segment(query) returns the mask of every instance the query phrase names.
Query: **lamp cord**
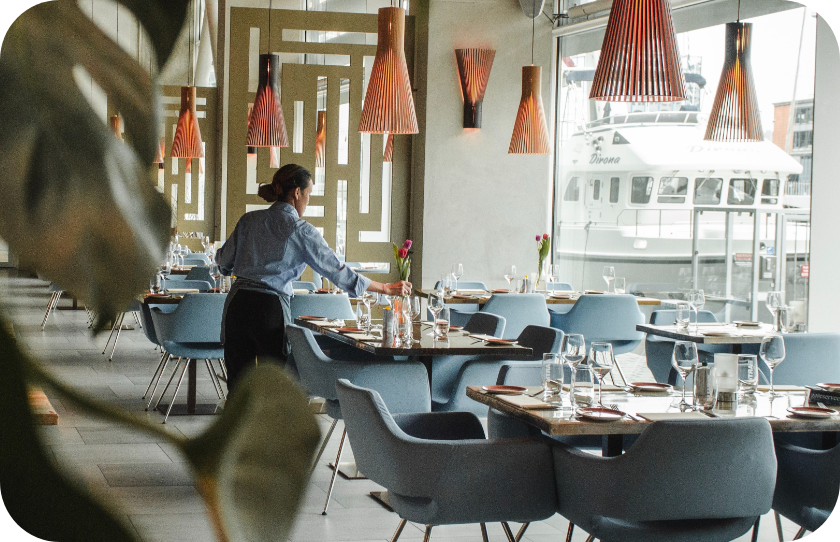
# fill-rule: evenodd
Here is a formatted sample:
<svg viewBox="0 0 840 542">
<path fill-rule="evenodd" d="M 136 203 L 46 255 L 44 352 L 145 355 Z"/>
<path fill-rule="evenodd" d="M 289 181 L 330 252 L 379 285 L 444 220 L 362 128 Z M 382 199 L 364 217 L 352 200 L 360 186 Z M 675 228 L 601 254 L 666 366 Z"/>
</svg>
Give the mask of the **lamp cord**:
<svg viewBox="0 0 840 542">
<path fill-rule="evenodd" d="M 740 0 L 738 0 L 737 9 L 737 22 L 740 22 Z"/>
<path fill-rule="evenodd" d="M 531 65 L 535 64 L 534 63 L 534 51 L 535 31 L 536 9 L 536 0 L 534 0 L 532 9 L 533 11 L 532 16 L 533 14 L 532 23 L 532 37 L 531 58 Z"/>
<path fill-rule="evenodd" d="M 269 4 L 268 25 L 268 35 L 267 54 L 271 54 L 271 15 L 273 2 L 270 0 Z"/>
</svg>

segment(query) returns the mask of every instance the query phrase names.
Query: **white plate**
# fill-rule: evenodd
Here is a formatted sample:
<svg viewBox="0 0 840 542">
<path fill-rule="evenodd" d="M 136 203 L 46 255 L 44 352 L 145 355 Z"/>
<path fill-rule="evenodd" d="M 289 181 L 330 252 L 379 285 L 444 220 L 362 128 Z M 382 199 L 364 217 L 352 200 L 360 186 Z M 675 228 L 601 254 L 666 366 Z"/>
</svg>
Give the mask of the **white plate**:
<svg viewBox="0 0 840 542">
<path fill-rule="evenodd" d="M 816 385 L 825 390 L 835 392 L 840 392 L 840 383 L 820 383 Z"/>
<path fill-rule="evenodd" d="M 830 409 L 825 409 L 817 407 L 790 407 L 786 410 L 793 415 L 799 417 L 818 419 L 826 419 L 837 415 L 837 412 Z"/>
<path fill-rule="evenodd" d="M 672 390 L 672 386 L 665 384 L 652 383 L 642 382 L 637 382 L 635 383 L 631 383 L 630 387 L 637 391 L 650 392 L 669 392 Z"/>
<path fill-rule="evenodd" d="M 581 418 L 592 421 L 605 422 L 617 421 L 621 419 L 625 416 L 624 412 L 603 408 L 594 407 L 590 408 L 582 408 L 577 410 L 576 415 Z"/>
</svg>

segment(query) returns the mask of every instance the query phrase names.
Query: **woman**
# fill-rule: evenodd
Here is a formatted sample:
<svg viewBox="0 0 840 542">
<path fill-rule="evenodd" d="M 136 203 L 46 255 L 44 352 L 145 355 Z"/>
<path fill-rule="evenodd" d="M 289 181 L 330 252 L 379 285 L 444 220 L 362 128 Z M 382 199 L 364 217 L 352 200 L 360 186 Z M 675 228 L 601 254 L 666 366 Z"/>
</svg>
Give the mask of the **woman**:
<svg viewBox="0 0 840 542">
<path fill-rule="evenodd" d="M 310 173 L 300 165 L 288 164 L 276 172 L 270 185 L 260 185 L 258 195 L 273 204 L 269 209 L 250 212 L 241 217 L 229 239 L 218 251 L 216 260 L 224 276 L 234 274 L 237 278 L 228 296 L 223 316 L 222 333 L 228 377 L 228 388 L 231 393 L 248 368 L 255 365 L 255 359 L 271 358 L 283 363 L 286 358 L 285 325 L 290 322 L 290 299 L 293 294 L 292 282 L 298 280 L 307 265 L 353 296 L 360 297 L 366 290 L 395 296 L 411 294 L 411 284 L 404 281 L 388 284 L 378 283 L 358 274 L 340 261 L 314 226 L 302 219 L 314 184 Z"/>
</svg>

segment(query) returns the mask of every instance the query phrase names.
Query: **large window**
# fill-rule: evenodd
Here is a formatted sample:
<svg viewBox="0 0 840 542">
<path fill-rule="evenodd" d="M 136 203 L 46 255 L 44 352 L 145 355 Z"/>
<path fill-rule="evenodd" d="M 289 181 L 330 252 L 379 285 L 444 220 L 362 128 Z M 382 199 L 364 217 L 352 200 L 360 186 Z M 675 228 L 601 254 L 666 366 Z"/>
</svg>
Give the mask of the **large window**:
<svg viewBox="0 0 840 542">
<path fill-rule="evenodd" d="M 771 316 L 763 302 L 767 291 L 785 290 L 785 303 L 793 308 L 795 322 L 806 324 L 810 230 L 810 186 L 814 114 L 813 88 L 816 23 L 813 12 L 789 2 L 749 2 L 742 6 L 742 19 L 752 24 L 751 62 L 764 141 L 744 143 L 704 140 L 705 133 L 725 57 L 725 25 L 735 15 L 736 0 L 722 0 L 673 7 L 681 64 L 686 80 L 686 100 L 679 102 L 629 102 L 589 100 L 589 95 L 605 30 L 598 15 L 583 21 L 572 20 L 554 31 L 559 37 L 557 59 L 555 192 L 553 262 L 561 266 L 564 281 L 579 289 L 603 289 L 602 267 L 614 266 L 616 275 L 625 278 L 628 291 L 656 292 L 664 299 L 678 298 L 693 288 L 705 290 L 706 306 L 719 320 L 758 319 L 769 323 Z"/>
</svg>

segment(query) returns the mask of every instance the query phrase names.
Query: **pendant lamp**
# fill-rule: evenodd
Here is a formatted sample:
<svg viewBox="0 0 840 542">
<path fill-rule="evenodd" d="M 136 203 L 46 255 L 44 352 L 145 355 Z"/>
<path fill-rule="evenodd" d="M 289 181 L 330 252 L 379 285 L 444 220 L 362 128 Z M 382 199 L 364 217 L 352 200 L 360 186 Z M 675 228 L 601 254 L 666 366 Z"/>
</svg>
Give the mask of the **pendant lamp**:
<svg viewBox="0 0 840 542">
<path fill-rule="evenodd" d="M 393 159 L 393 134 L 388 133 L 387 136 L 385 148 L 383 154 L 383 162 L 388 163 L 392 163 Z"/>
<path fill-rule="evenodd" d="M 315 168 L 325 168 L 326 125 L 326 111 L 317 111 L 317 129 L 316 138 L 315 155 L 316 160 Z"/>
<path fill-rule="evenodd" d="M 114 135 L 119 141 L 123 141 L 122 132 L 122 118 L 118 115 L 112 115 L 109 120 L 109 123 L 112 129 Z"/>
<path fill-rule="evenodd" d="M 288 147 L 289 145 L 280 98 L 278 81 L 280 60 L 279 55 L 269 54 L 260 54 L 259 59 L 259 85 L 257 90 L 252 112 L 249 119 L 246 145 L 252 147 Z"/>
<path fill-rule="evenodd" d="M 196 87 L 192 86 L 181 87 L 181 107 L 170 153 L 172 158 L 204 158 L 204 153 L 196 110 Z M 190 27 L 189 50 L 187 81 L 189 85 L 192 68 L 192 35 L 194 31 L 194 23 L 191 15 Z M 187 161 L 186 171 L 190 172 L 191 164 Z"/>
<path fill-rule="evenodd" d="M 405 9 L 397 7 L 387 7 L 378 9 L 378 32 L 377 49 L 364 101 L 358 132 L 371 133 L 413 134 L 419 132 L 404 51 Z"/>
<path fill-rule="evenodd" d="M 156 155 L 153 161 L 153 164 L 161 164 L 161 168 L 164 162 L 165 142 L 165 138 L 162 136 L 159 140 L 159 145 L 157 148 Z"/>
<path fill-rule="evenodd" d="M 610 13 L 598 63 L 591 88 L 589 99 L 624 102 L 667 102 L 684 100 L 686 96 L 684 77 L 681 69 L 679 52 L 668 0 L 614 0 Z"/>
<path fill-rule="evenodd" d="M 737 22 L 726 24 L 726 38 L 725 59 L 713 106 L 710 114 L 704 139 L 709 141 L 732 142 L 757 142 L 764 141 L 754 81 L 752 74 L 750 57 L 752 24 Z"/>
<path fill-rule="evenodd" d="M 455 51 L 464 106 L 464 115 L 463 128 L 481 128 L 481 121 L 482 103 L 495 54 L 495 50 L 485 49 L 456 49 Z"/>
<path fill-rule="evenodd" d="M 541 96 L 541 66 L 522 66 L 522 91 L 520 104 L 508 150 L 508 154 L 550 154 L 550 147 L 548 129 Z"/>
</svg>

